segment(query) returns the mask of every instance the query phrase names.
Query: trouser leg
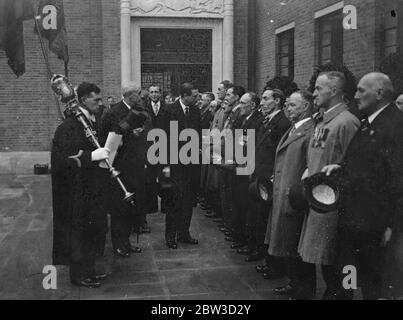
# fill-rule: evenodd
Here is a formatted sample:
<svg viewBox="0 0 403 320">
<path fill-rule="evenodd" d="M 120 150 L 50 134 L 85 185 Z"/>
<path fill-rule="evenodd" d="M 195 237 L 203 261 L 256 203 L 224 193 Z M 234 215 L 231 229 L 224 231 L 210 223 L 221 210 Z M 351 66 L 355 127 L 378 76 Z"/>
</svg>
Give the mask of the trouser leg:
<svg viewBox="0 0 403 320">
<path fill-rule="evenodd" d="M 290 285 L 295 289 L 294 298 L 299 299 L 305 300 L 314 299 L 316 290 L 316 269 L 314 264 L 306 263 L 302 261 L 301 257 L 297 256 L 299 257 L 288 258 L 286 263 L 287 263 L 288 276 L 290 279 Z"/>
<path fill-rule="evenodd" d="M 177 222 L 179 222 L 179 232 L 181 237 L 188 237 L 190 234 L 189 230 L 190 228 L 193 210 L 193 199 L 191 182 L 190 177 L 185 177 L 182 183 L 183 187 L 182 188 L 182 205 L 180 213 L 181 213 L 181 219 Z"/>
<path fill-rule="evenodd" d="M 83 279 L 87 278 L 92 275 L 95 269 L 95 250 L 96 246 L 93 238 L 91 238 L 94 234 L 90 232 L 90 228 L 86 225 L 75 225 L 72 229 L 72 242 L 71 240 L 72 254 L 70 268 L 70 277 L 71 281 L 79 281 Z"/>
</svg>

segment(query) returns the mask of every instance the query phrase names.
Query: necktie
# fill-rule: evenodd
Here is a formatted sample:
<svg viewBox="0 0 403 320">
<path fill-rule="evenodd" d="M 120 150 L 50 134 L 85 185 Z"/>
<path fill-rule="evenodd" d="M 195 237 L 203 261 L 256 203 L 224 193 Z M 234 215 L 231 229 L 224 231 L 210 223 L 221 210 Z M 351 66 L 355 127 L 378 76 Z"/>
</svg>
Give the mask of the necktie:
<svg viewBox="0 0 403 320">
<path fill-rule="evenodd" d="M 324 114 L 322 112 L 318 112 L 315 116 L 314 119 L 315 125 L 319 124 L 320 123 L 324 120 Z"/>
<path fill-rule="evenodd" d="M 158 103 L 154 103 L 154 112 L 155 116 L 157 116 L 159 111 L 159 108 Z"/>
<path fill-rule="evenodd" d="M 270 123 L 270 118 L 268 117 L 269 118 L 265 118 L 264 122 L 263 120 L 263 125 L 265 129 L 267 129 Z"/>
<path fill-rule="evenodd" d="M 186 107 L 185 110 L 185 116 L 188 117 L 189 117 L 189 107 Z"/>
<path fill-rule="evenodd" d="M 294 125 L 290 132 L 289 137 L 290 137 L 294 134 L 297 129 L 295 126 L 296 125 Z"/>
<path fill-rule="evenodd" d="M 365 131 L 369 129 L 370 125 L 368 118 L 364 118 L 361 122 L 361 131 Z"/>
</svg>

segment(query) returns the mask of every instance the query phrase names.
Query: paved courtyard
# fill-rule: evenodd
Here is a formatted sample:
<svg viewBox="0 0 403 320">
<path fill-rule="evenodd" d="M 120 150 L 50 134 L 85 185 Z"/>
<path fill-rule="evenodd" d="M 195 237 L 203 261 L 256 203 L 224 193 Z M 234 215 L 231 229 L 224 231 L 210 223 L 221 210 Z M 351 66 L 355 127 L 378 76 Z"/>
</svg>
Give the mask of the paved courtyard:
<svg viewBox="0 0 403 320">
<path fill-rule="evenodd" d="M 245 263 L 242 257 L 229 248 L 229 243 L 225 241 L 222 233 L 218 231 L 216 224 L 205 217 L 201 209 L 195 209 L 191 232 L 200 242 L 199 246 L 180 245 L 178 250 L 167 249 L 164 242 L 164 214 L 149 215 L 148 220 L 153 232 L 149 235 L 142 235 L 140 241 L 144 252 L 127 259 L 116 258 L 111 252 L 110 238 L 108 239 L 105 257 L 98 262 L 98 268 L 109 273 L 109 277 L 100 289 L 89 289 L 72 287 L 69 280 L 67 267 L 57 267 L 58 290 L 44 290 L 42 284 L 44 276 L 42 272 L 44 266 L 51 264 L 52 235 L 52 206 L 50 176 L 6 176 L 0 177 L 0 299 L 133 299 L 184 300 L 253 300 L 280 299 L 272 294 L 271 289 L 286 284 L 286 279 L 275 281 L 267 281 L 254 271 L 255 264 Z"/>
</svg>

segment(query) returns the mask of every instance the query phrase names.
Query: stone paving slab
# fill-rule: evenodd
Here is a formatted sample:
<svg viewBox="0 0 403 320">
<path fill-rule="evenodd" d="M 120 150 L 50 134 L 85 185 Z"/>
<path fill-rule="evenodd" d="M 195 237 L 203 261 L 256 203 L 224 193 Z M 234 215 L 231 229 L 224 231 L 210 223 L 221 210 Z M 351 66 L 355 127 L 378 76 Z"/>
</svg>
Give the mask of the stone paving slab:
<svg viewBox="0 0 403 320">
<path fill-rule="evenodd" d="M 85 300 L 125 299 L 132 300 L 275 300 L 282 299 L 273 295 L 272 289 L 285 284 L 287 280 L 267 281 L 254 271 L 255 264 L 246 263 L 240 255 L 229 249 L 230 243 L 226 242 L 222 233 L 218 231 L 217 225 L 205 217 L 202 211 L 198 208 L 194 210 L 191 232 L 201 243 L 196 246 L 180 244 L 178 250 L 172 250 L 165 247 L 164 234 L 164 223 L 165 215 L 160 213 L 147 216 L 152 230 L 151 234 L 141 236 L 140 246 L 144 249 L 142 254 L 133 255 L 128 259 L 122 259 L 114 256 L 111 251 L 110 237 L 108 234 L 105 256 L 98 261 L 97 268 L 108 273 L 109 277 L 99 289 L 78 288 L 71 285 L 69 279 L 68 268 L 58 266 L 58 289 L 46 291 L 42 288 L 43 267 L 51 263 L 52 237 L 52 213 L 51 182 L 49 176 L 8 176 L 0 176 L 0 299 Z M 131 243 L 136 244 L 134 237 Z"/>
</svg>

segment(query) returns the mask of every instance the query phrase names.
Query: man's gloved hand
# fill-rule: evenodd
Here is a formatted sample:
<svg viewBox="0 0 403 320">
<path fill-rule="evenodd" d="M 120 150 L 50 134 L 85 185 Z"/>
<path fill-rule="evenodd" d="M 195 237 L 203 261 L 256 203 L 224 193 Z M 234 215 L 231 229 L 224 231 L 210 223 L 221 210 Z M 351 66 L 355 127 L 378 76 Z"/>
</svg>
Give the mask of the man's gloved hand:
<svg viewBox="0 0 403 320">
<path fill-rule="evenodd" d="M 110 158 L 109 157 L 110 150 L 107 148 L 100 148 L 92 152 L 91 157 L 91 159 L 93 162 L 100 161 Z"/>
</svg>

